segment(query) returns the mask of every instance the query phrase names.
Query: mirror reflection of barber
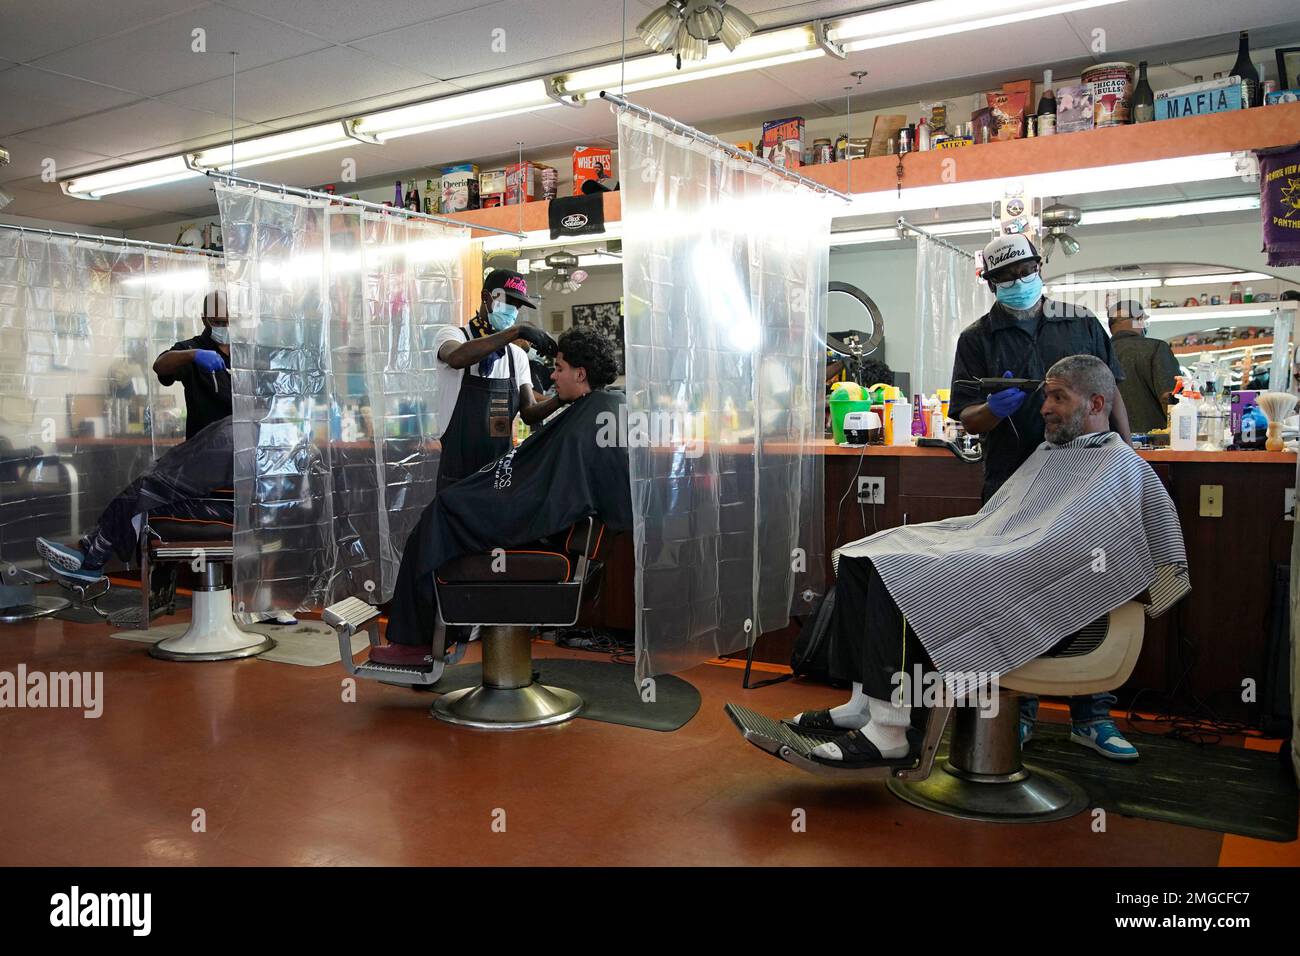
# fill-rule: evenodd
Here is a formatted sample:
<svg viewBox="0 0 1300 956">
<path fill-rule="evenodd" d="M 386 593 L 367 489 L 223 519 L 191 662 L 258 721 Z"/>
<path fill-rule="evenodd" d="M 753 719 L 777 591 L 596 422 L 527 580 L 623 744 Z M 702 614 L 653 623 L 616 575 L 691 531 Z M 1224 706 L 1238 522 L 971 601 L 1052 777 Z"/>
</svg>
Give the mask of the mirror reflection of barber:
<svg viewBox="0 0 1300 956">
<path fill-rule="evenodd" d="M 155 359 L 153 370 L 164 387 L 179 381 L 183 386 L 186 408 L 186 440 L 208 425 L 232 414 L 229 335 L 229 316 L 225 293 L 213 290 L 204 296 L 202 308 L 203 331 L 197 336 L 177 342 Z"/>
<path fill-rule="evenodd" d="M 956 348 L 949 416 L 961 422 L 967 432 L 984 436 L 986 451 L 983 498 L 986 502 L 1044 440 L 1041 390 L 1007 389 L 985 396 L 976 389 L 957 382 L 990 377 L 1012 377 L 1042 380 L 1048 368 L 1064 357 L 1077 354 L 1092 355 L 1104 361 L 1120 382 L 1125 373 L 1114 353 L 1111 340 L 1097 318 L 1087 309 L 1044 297 L 1040 255 L 1027 236 L 1016 234 L 996 238 L 984 248 L 984 269 L 980 277 L 998 299 L 989 312 L 961 332 Z M 1117 392 L 1109 422 L 1124 441 L 1132 443 L 1124 397 Z"/>
<path fill-rule="evenodd" d="M 526 348 L 531 346 L 541 354 L 554 354 L 555 342 L 546 332 L 518 318 L 520 308 L 536 309 L 537 303 L 529 296 L 525 277 L 511 270 L 495 269 L 484 280 L 479 309 L 464 327 L 449 326 L 438 331 L 435 347 L 444 377 L 437 418 L 442 427 L 438 490 L 473 473 L 511 450 L 514 418 L 518 413 L 529 426 L 542 421 L 562 404 L 556 396 L 539 402 L 535 399 Z"/>
</svg>

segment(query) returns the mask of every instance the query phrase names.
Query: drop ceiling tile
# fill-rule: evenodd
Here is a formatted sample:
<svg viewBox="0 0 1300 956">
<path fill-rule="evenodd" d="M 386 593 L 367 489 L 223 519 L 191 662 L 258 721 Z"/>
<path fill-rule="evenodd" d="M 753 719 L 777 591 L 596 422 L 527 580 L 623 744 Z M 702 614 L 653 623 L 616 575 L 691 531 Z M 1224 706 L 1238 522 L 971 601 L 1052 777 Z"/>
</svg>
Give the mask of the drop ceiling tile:
<svg viewBox="0 0 1300 956">
<path fill-rule="evenodd" d="M 93 146 L 96 152 L 116 156 L 135 155 L 148 148 L 163 149 L 169 145 L 201 138 L 219 137 L 229 131 L 228 120 L 218 115 L 193 111 L 156 100 L 144 100 L 137 103 L 68 122 L 48 126 L 32 132 L 28 138 L 36 142 L 82 148 Z"/>
<path fill-rule="evenodd" d="M 4 144 L 11 154 L 11 163 L 0 168 L 0 184 L 13 183 L 21 188 L 29 188 L 29 184 L 40 184 L 45 160 L 52 159 L 55 177 L 70 175 L 88 166 L 104 166 L 114 162 L 113 158 L 75 148 L 51 146 L 47 144 L 36 143 L 24 138 L 6 137 Z M 50 183 L 51 188 L 57 190 L 57 185 Z"/>
<path fill-rule="evenodd" d="M 0 35 L 0 56 L 26 62 L 71 47 L 138 27 L 181 12 L 207 6 L 205 2 L 186 0 L 114 0 L 110 2 L 88 3 L 83 0 L 40 0 L 40 2 L 12 2 L 4 5 L 4 31 Z"/>
<path fill-rule="evenodd" d="M 0 102 L 5 104 L 0 114 L 0 135 L 7 135 L 72 119 L 106 109 L 124 105 L 140 99 L 133 94 L 28 67 L 21 67 L 0 71 Z"/>
<path fill-rule="evenodd" d="M 92 227 L 108 227 L 115 222 L 132 219 L 151 214 L 149 210 L 107 200 L 87 201 L 68 198 L 61 198 L 55 202 L 26 210 L 20 215 Z M 4 211 L 8 214 L 15 207 L 10 207 Z"/>
<path fill-rule="evenodd" d="M 621 6 L 616 3 L 558 5 L 552 0 L 505 0 L 482 8 L 357 41 L 351 45 L 412 69 L 421 70 L 443 79 L 471 79 L 503 69 L 518 69 L 525 65 L 553 57 L 575 55 L 575 48 L 590 48 L 618 41 L 621 30 Z M 503 30 L 504 49 L 494 50 L 495 30 Z M 477 80 L 467 85 L 481 85 Z"/>
<path fill-rule="evenodd" d="M 490 4 L 493 0 L 387 0 L 383 3 L 360 3 L 355 0 L 225 0 L 227 5 L 266 17 L 337 42 L 346 42 L 409 26 L 443 16 Z"/>
<path fill-rule="evenodd" d="M 236 113 L 244 120 L 263 122 L 321 109 L 333 109 L 336 116 L 348 113 L 347 104 L 373 96 L 420 88 L 429 82 L 427 75 L 392 65 L 344 47 L 333 47 L 239 73 L 236 85 Z M 231 101 L 231 83 L 226 77 L 196 86 L 166 94 L 163 99 L 186 107 L 228 113 Z"/>
<path fill-rule="evenodd" d="M 154 95 L 231 75 L 232 59 L 228 52 L 238 50 L 238 70 L 243 72 L 285 58 L 325 48 L 329 43 L 243 12 L 210 4 L 125 33 L 34 60 L 34 65 L 145 94 Z M 192 31 L 200 28 L 206 31 L 206 53 L 192 52 Z"/>
</svg>

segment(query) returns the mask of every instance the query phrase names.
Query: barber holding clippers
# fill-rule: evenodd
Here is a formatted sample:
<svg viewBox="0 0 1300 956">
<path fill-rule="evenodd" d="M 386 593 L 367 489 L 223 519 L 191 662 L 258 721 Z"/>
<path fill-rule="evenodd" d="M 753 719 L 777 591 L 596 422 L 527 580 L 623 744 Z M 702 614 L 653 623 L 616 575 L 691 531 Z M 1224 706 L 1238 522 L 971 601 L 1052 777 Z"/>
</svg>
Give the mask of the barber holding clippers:
<svg viewBox="0 0 1300 956">
<path fill-rule="evenodd" d="M 438 420 L 442 447 L 437 485 L 438 490 L 473 473 L 511 451 L 514 418 L 517 412 L 530 425 L 540 422 L 560 406 L 559 398 L 535 401 L 526 351 L 515 343 L 519 341 L 543 354 L 555 354 L 556 344 L 546 332 L 518 319 L 519 308 L 536 309 L 536 302 L 529 297 L 525 278 L 517 272 L 497 268 L 484 279 L 480 308 L 464 327 L 447 326 L 439 331 L 434 341 L 443 376 Z"/>
<path fill-rule="evenodd" d="M 191 438 L 208 425 L 232 414 L 229 335 L 229 317 L 225 293 L 213 290 L 204 296 L 202 310 L 203 333 L 177 343 L 156 358 L 153 369 L 162 385 L 168 387 L 179 380 L 183 385 L 186 408 L 186 439 Z"/>
<path fill-rule="evenodd" d="M 1093 355 L 1106 363 L 1118 382 L 1125 377 L 1109 338 L 1096 316 L 1085 308 L 1044 298 L 1040 256 L 1031 241 L 1021 233 L 998 237 L 984 247 L 981 277 L 998 299 L 989 312 L 960 333 L 954 363 L 949 416 L 961 422 L 967 432 L 981 435 L 986 450 L 982 498 L 986 503 L 1045 439 L 1041 388 L 1029 393 L 1019 388 L 1009 388 L 987 394 L 961 382 L 981 378 L 1005 377 L 1043 380 L 1047 370 L 1060 359 L 1076 354 Z M 1115 760 L 1135 760 L 1138 754 L 1108 716 L 1113 696 L 1102 694 L 1069 700 L 1073 723 L 1072 740 Z M 1109 423 L 1125 442 L 1131 443 L 1130 427 L 1122 395 L 1117 388 Z M 1021 697 L 1021 744 L 1030 740 L 1037 711 L 1037 697 Z"/>
</svg>

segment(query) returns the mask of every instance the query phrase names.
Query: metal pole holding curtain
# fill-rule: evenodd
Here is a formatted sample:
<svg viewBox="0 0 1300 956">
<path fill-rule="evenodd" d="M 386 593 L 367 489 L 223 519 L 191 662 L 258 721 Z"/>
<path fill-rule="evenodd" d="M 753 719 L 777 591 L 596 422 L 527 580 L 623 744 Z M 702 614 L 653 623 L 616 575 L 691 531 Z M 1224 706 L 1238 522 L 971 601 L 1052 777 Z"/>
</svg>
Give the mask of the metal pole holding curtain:
<svg viewBox="0 0 1300 956">
<path fill-rule="evenodd" d="M 825 585 L 820 443 L 822 431 L 830 206 L 822 197 L 837 193 L 607 93 L 618 108 L 619 144 L 625 170 L 636 170 L 622 179 L 628 418 L 659 437 L 629 442 L 636 564 L 636 674 L 638 681 L 744 648 L 762 633 L 787 624 L 792 605 L 806 612 Z"/>
</svg>

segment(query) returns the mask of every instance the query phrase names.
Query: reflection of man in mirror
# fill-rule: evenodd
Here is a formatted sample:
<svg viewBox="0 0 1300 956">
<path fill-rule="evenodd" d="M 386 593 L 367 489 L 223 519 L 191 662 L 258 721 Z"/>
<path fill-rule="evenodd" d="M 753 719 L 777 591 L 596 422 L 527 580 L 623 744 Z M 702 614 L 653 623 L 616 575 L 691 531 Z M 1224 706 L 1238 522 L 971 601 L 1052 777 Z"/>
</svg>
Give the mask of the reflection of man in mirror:
<svg viewBox="0 0 1300 956">
<path fill-rule="evenodd" d="M 1147 316 L 1141 303 L 1134 300 L 1120 300 L 1107 310 L 1114 354 L 1126 374 L 1119 387 L 1129 414 L 1132 433 L 1143 433 L 1168 426 L 1168 411 L 1180 366 L 1168 342 L 1146 336 Z"/>
</svg>

